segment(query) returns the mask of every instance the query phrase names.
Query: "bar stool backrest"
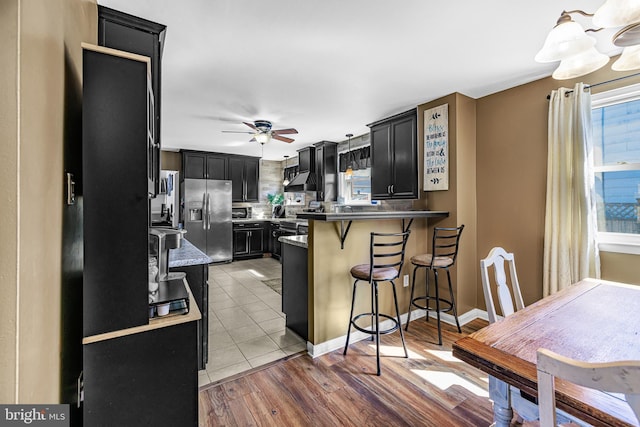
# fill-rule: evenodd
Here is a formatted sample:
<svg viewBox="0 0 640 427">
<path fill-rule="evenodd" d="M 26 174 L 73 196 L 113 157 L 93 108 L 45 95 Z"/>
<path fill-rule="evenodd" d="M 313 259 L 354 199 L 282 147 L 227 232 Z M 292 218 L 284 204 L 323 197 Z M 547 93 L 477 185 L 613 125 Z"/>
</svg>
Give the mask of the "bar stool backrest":
<svg viewBox="0 0 640 427">
<path fill-rule="evenodd" d="M 432 255 L 430 268 L 438 268 L 438 261 L 444 258 L 449 258 L 453 261 L 446 267 L 450 267 L 454 265 L 457 257 L 460 239 L 464 227 L 464 224 L 458 227 L 435 227 L 434 229 L 432 243 Z"/>
<path fill-rule="evenodd" d="M 407 241 L 411 230 L 399 233 L 380 233 L 372 232 L 370 239 L 370 273 L 369 277 L 373 277 L 373 270 L 380 269 L 393 268 L 397 270 L 397 278 L 403 266 Z"/>
</svg>

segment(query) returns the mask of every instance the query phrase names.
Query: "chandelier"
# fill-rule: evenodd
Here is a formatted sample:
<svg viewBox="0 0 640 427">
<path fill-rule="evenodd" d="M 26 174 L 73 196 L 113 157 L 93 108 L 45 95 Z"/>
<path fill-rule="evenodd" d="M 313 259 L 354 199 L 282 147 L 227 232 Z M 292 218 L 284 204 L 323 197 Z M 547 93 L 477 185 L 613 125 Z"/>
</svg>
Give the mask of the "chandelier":
<svg viewBox="0 0 640 427">
<path fill-rule="evenodd" d="M 609 57 L 595 49 L 596 39 L 586 34 L 588 32 L 596 32 L 606 28 L 620 28 L 612 37 L 612 41 L 615 46 L 624 48 L 620 57 L 612 65 L 612 71 L 628 71 L 640 68 L 640 0 L 607 0 L 592 14 L 579 10 L 563 11 L 555 26 L 548 35 L 542 48 L 534 57 L 537 62 L 545 63 L 560 61 L 558 68 L 553 72 L 552 77 L 559 80 L 575 78 L 592 72 L 601 68 L 609 62 Z M 571 14 L 578 14 L 592 18 L 593 23 L 597 28 L 584 30 L 582 26 L 571 18 Z"/>
</svg>

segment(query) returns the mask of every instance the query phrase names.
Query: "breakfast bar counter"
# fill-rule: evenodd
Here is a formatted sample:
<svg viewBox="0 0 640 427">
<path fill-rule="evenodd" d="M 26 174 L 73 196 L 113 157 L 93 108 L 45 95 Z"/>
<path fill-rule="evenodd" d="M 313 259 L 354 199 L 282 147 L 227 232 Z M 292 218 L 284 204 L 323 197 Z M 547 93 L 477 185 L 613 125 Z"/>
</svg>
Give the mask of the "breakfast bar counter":
<svg viewBox="0 0 640 427">
<path fill-rule="evenodd" d="M 314 212 L 303 212 L 297 214 L 297 218 L 311 220 L 329 222 L 335 222 L 340 221 L 340 230 L 338 231 L 341 243 L 341 249 L 344 249 L 344 244 L 352 224 L 352 221 L 371 220 L 379 220 L 402 219 L 402 230 L 407 232 L 410 228 L 412 223 L 415 218 L 444 218 L 449 216 L 449 212 L 445 211 L 413 210 L 395 211 L 375 210 L 377 211 L 334 212 L 336 213 Z M 408 223 L 404 222 L 408 219 Z M 345 221 L 347 223 L 345 228 Z"/>
<path fill-rule="evenodd" d="M 375 211 L 366 211 L 344 212 L 329 213 L 321 212 L 301 212 L 297 214 L 297 218 L 302 219 L 322 221 L 341 221 L 370 220 L 401 219 L 424 218 L 440 218 L 449 216 L 449 212 L 445 211 L 414 210 L 396 211 L 391 211 L 377 210 Z"/>
<path fill-rule="evenodd" d="M 306 239 L 306 278 L 308 330 L 308 349 L 312 356 L 331 351 L 344 345 L 349 320 L 353 281 L 349 271 L 355 265 L 368 263 L 370 259 L 369 250 L 371 232 L 394 233 L 410 230 L 411 234 L 405 248 L 405 260 L 398 283 L 398 303 L 401 309 L 401 315 L 406 312 L 410 295 L 410 288 L 403 286 L 403 281 L 411 275 L 410 257 L 417 254 L 426 253 L 429 249 L 431 230 L 436 225 L 450 226 L 449 212 L 430 210 L 399 210 L 393 211 L 372 210 L 348 212 L 300 212 L 296 214 L 298 219 L 306 219 L 309 223 L 309 233 Z M 380 289 L 380 312 L 394 313 L 393 296 L 389 287 L 385 286 Z M 365 298 L 359 298 L 356 302 L 356 311 L 365 312 L 371 303 Z M 296 250 L 296 241 L 282 239 L 286 249 Z M 287 279 L 287 272 L 283 271 L 283 290 Z M 290 273 L 296 283 L 305 283 L 294 275 Z M 297 267 L 301 269 L 302 263 L 298 262 Z"/>
</svg>

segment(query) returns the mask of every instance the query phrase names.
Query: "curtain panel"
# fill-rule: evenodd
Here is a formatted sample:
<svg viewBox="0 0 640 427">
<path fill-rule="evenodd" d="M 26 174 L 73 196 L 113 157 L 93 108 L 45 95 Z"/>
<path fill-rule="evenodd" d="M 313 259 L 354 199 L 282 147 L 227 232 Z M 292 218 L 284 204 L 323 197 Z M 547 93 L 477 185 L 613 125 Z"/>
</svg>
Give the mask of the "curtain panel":
<svg viewBox="0 0 640 427">
<path fill-rule="evenodd" d="M 549 103 L 547 183 L 546 201 L 543 270 L 543 297 L 552 294 L 586 277 L 600 278 L 600 265 L 597 244 L 597 219 L 596 212 L 593 167 L 593 152 L 591 118 L 591 94 L 581 82 L 572 89 L 562 88 L 552 91 Z"/>
</svg>

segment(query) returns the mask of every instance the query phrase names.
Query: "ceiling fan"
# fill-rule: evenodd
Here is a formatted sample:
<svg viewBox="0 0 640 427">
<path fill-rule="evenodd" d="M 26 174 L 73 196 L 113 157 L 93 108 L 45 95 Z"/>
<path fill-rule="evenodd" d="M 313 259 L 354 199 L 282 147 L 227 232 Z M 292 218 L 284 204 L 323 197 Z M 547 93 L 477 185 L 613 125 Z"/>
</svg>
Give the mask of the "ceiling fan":
<svg viewBox="0 0 640 427">
<path fill-rule="evenodd" d="M 293 128 L 274 130 L 272 130 L 272 122 L 265 120 L 256 120 L 252 123 L 242 122 L 247 126 L 254 130 L 252 131 L 221 131 L 227 133 L 245 133 L 254 135 L 250 141 L 256 141 L 262 144 L 269 142 L 272 138 L 287 143 L 291 143 L 295 140 L 281 135 L 286 134 L 298 134 L 297 130 Z"/>
</svg>

